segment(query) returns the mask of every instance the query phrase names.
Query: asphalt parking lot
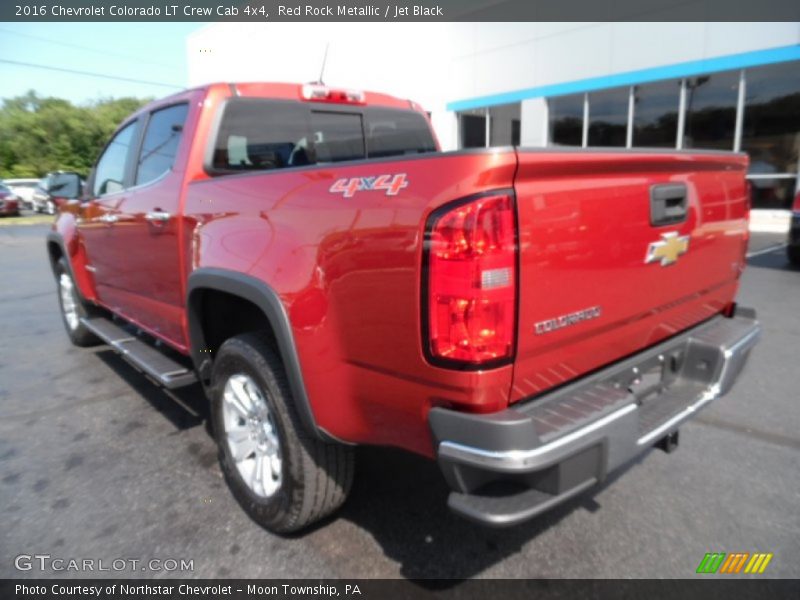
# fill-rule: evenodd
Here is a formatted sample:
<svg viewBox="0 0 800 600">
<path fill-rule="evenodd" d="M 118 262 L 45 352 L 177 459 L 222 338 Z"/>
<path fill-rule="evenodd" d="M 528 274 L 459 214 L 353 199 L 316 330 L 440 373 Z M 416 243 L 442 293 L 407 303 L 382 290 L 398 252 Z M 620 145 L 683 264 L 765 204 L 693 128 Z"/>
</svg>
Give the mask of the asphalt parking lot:
<svg viewBox="0 0 800 600">
<path fill-rule="evenodd" d="M 445 507 L 447 490 L 434 463 L 388 449 L 360 448 L 354 490 L 342 512 L 301 536 L 283 538 L 268 533 L 249 520 L 228 493 L 216 461 L 215 446 L 205 427 L 200 390 L 188 389 L 173 400 L 107 349 L 73 349 L 63 331 L 43 240 L 45 225 L 0 227 L 0 457 L 0 577 L 76 576 L 76 572 L 15 571 L 13 558 L 20 554 L 48 554 L 54 557 L 113 560 L 119 558 L 193 560 L 192 572 L 85 573 L 91 575 L 162 577 L 467 578 L 471 577 L 690 578 L 706 552 L 771 552 L 775 554 L 764 576 L 800 578 L 800 291 L 800 272 L 789 269 L 782 249 L 751 257 L 738 300 L 758 309 L 765 334 L 735 390 L 681 429 L 681 447 L 671 456 L 654 450 L 608 483 L 530 523 L 508 530 L 486 530 L 451 515 Z M 768 249 L 784 236 L 754 235 L 751 251 Z"/>
</svg>

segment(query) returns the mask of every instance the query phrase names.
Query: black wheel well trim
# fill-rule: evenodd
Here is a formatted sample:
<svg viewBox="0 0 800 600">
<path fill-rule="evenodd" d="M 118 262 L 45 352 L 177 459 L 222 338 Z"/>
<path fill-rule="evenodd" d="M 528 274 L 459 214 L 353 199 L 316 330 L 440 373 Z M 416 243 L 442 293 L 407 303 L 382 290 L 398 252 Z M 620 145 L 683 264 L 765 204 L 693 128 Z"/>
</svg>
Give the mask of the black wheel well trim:
<svg viewBox="0 0 800 600">
<path fill-rule="evenodd" d="M 56 262 L 50 249 L 52 245 L 58 246 L 63 257 L 67 257 L 67 263 L 70 263 L 62 237 L 57 233 L 53 231 L 48 232 L 46 237 L 47 243 L 48 259 L 53 272 L 55 275 L 57 260 Z M 69 264 L 70 272 L 72 271 L 71 264 Z"/>
<path fill-rule="evenodd" d="M 226 293 L 250 302 L 259 308 L 269 323 L 276 341 L 279 354 L 285 368 L 290 388 L 300 416 L 309 431 L 322 440 L 328 442 L 339 441 L 317 425 L 304 383 L 298 355 L 287 312 L 277 293 L 262 280 L 246 274 L 219 268 L 205 267 L 196 270 L 190 274 L 187 284 L 187 315 L 189 330 L 191 357 L 199 373 L 202 363 L 209 359 L 200 354 L 200 349 L 205 347 L 205 339 L 201 325 L 201 316 L 193 299 L 194 294 L 207 289 Z"/>
<path fill-rule="evenodd" d="M 60 253 L 66 264 L 70 276 L 75 284 L 75 289 L 81 302 L 88 302 L 81 291 L 74 273 L 70 255 L 67 251 L 64 241 L 61 235 L 54 231 L 49 231 L 46 236 L 47 244 L 47 253 L 53 275 L 57 275 L 57 266 L 58 262 L 49 248 L 53 245 L 58 246 Z"/>
</svg>

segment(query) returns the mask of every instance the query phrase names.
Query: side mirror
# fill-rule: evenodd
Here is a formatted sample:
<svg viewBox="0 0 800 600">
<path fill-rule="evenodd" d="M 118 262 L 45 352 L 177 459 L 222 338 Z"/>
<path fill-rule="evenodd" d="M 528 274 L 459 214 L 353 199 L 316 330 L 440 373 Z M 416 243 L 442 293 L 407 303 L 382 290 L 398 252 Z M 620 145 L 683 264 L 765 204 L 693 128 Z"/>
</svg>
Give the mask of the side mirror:
<svg viewBox="0 0 800 600">
<path fill-rule="evenodd" d="M 81 177 L 76 173 L 64 172 L 62 173 L 54 173 L 51 177 L 50 186 L 48 191 L 51 196 L 56 196 L 69 199 L 76 199 L 80 197 L 81 193 Z"/>
</svg>

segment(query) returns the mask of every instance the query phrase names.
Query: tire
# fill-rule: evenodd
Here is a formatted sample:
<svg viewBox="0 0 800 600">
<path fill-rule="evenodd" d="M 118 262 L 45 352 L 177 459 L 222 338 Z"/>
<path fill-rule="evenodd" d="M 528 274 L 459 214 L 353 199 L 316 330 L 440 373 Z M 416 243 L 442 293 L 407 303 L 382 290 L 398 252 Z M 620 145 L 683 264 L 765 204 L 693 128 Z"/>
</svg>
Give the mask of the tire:
<svg viewBox="0 0 800 600">
<path fill-rule="evenodd" d="M 73 344 L 80 347 L 89 347 L 98 345 L 102 342 L 80 322 L 81 318 L 93 316 L 97 310 L 93 307 L 86 305 L 77 293 L 77 288 L 69 270 L 66 259 L 62 258 L 58 261 L 56 268 L 56 281 L 58 288 L 58 297 L 61 316 L 68 336 Z M 69 304 L 71 296 L 71 304 Z"/>
<path fill-rule="evenodd" d="M 800 268 L 800 246 L 791 246 L 791 245 L 787 247 L 787 257 L 791 265 L 796 268 Z"/>
<path fill-rule="evenodd" d="M 343 504 L 351 488 L 354 470 L 354 453 L 352 447 L 318 440 L 303 424 L 295 406 L 281 360 L 262 333 L 248 333 L 231 338 L 221 346 L 214 363 L 210 390 L 212 427 L 218 446 L 220 463 L 227 482 L 235 498 L 253 520 L 270 531 L 283 534 L 298 531 L 331 514 Z"/>
</svg>

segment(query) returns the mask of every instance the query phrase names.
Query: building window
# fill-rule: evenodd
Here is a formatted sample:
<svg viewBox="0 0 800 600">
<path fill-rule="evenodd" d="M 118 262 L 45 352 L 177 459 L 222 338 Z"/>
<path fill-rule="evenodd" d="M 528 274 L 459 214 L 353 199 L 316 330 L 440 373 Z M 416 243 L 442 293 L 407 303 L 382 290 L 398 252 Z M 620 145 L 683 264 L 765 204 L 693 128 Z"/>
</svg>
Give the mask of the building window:
<svg viewBox="0 0 800 600">
<path fill-rule="evenodd" d="M 672 148 L 676 146 L 681 80 L 669 80 L 648 84 L 634 86 L 633 145 L 643 147 L 657 147 Z"/>
<path fill-rule="evenodd" d="M 797 173 L 798 165 L 798 151 L 800 147 L 800 62 L 793 62 L 746 70 L 746 89 L 742 144 L 742 150 L 748 153 L 751 159 L 750 172 L 756 174 L 782 174 Z"/>
<path fill-rule="evenodd" d="M 514 103 L 510 104 L 494 106 L 489 108 L 490 126 L 490 146 L 507 146 L 509 145 L 518 146 L 520 142 L 521 103 Z"/>
<path fill-rule="evenodd" d="M 552 144 L 558 145 L 581 146 L 582 142 L 584 102 L 584 94 L 578 94 L 551 98 L 548 99 L 549 127 L 549 139 Z"/>
<path fill-rule="evenodd" d="M 460 134 L 460 146 L 463 148 L 486 147 L 486 122 L 485 109 L 479 109 L 459 114 Z"/>
<path fill-rule="evenodd" d="M 738 93 L 739 71 L 731 71 L 686 79 L 686 110 L 684 140 L 684 148 L 703 148 L 725 150 L 729 151 L 733 149 Z"/>
<path fill-rule="evenodd" d="M 521 145 L 521 118 L 512 120 L 512 144 L 517 146 Z"/>
<path fill-rule="evenodd" d="M 460 148 L 520 145 L 521 118 L 521 103 L 514 103 L 484 108 L 479 108 L 458 113 L 460 140 Z M 487 125 L 489 142 L 487 145 Z"/>
<path fill-rule="evenodd" d="M 626 138 L 629 98 L 629 88 L 626 87 L 589 93 L 589 125 L 588 146 L 622 147 L 626 146 Z"/>
</svg>

